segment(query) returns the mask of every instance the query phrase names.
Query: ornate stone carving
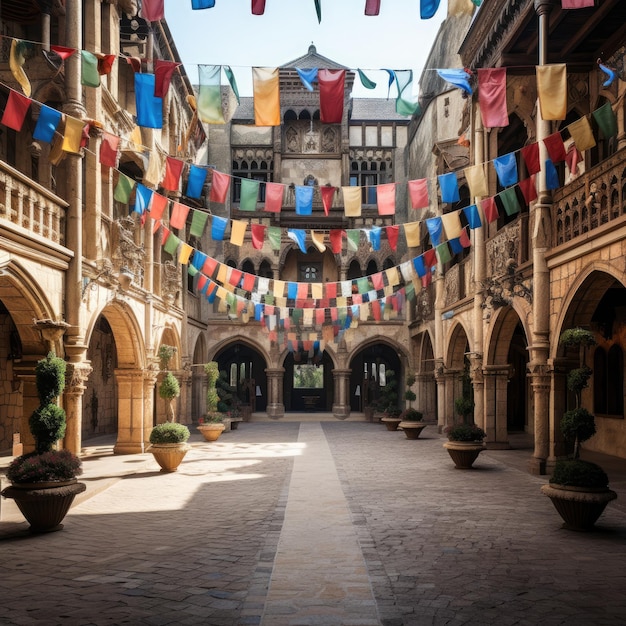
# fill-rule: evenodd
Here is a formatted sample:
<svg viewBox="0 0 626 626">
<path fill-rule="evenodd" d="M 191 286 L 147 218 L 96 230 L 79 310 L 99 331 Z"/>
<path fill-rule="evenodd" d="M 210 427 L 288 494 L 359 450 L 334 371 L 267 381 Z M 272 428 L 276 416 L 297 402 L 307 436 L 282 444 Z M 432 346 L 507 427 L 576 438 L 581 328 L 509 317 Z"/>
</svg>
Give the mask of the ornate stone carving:
<svg viewBox="0 0 626 626">
<path fill-rule="evenodd" d="M 171 304 L 176 302 L 180 291 L 181 275 L 178 265 L 172 261 L 167 260 L 163 264 L 163 269 L 161 285 L 161 291 L 163 299 L 167 302 Z"/>
<path fill-rule="evenodd" d="M 136 223 L 132 216 L 118 219 L 114 224 L 116 230 L 115 235 L 115 248 L 112 257 L 120 270 L 128 269 L 134 275 L 133 280 L 139 286 L 143 285 L 145 254 L 144 246 L 135 243 L 134 236 L 134 231 L 136 227 Z"/>
<path fill-rule="evenodd" d="M 420 290 L 416 295 L 416 303 L 415 307 L 416 321 L 427 321 L 434 318 L 433 295 L 431 287 Z"/>
<path fill-rule="evenodd" d="M 93 370 L 90 364 L 86 362 L 79 363 L 67 363 L 66 368 L 66 388 L 68 393 L 83 393 L 85 389 L 85 384 L 87 381 Z"/>
<path fill-rule="evenodd" d="M 444 306 L 449 306 L 458 301 L 460 293 L 460 275 L 459 266 L 458 264 L 451 267 L 445 274 L 445 281 Z"/>
</svg>

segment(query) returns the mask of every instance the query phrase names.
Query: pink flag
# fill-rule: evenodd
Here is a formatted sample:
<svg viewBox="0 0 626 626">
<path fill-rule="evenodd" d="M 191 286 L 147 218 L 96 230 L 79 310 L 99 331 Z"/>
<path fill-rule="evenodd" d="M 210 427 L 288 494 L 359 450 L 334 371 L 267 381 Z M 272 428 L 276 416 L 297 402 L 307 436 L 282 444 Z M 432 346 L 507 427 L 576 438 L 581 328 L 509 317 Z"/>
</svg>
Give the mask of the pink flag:
<svg viewBox="0 0 626 626">
<path fill-rule="evenodd" d="M 343 115 L 345 70 L 338 70 L 320 69 L 318 72 L 318 80 L 320 91 L 320 97 L 321 123 L 341 123 Z"/>
<path fill-rule="evenodd" d="M 589 7 L 594 7 L 594 0 L 562 0 L 562 9 L 579 9 Z"/>
<path fill-rule="evenodd" d="M 185 225 L 188 213 L 189 213 L 190 207 L 177 202 L 174 202 L 172 213 L 170 219 L 170 227 L 180 229 L 184 227 Z"/>
<path fill-rule="evenodd" d="M 411 203 L 413 209 L 425 208 L 429 206 L 427 183 L 427 179 L 421 179 L 417 180 L 412 180 L 408 181 L 408 186 Z"/>
<path fill-rule="evenodd" d="M 386 215 L 394 215 L 396 210 L 395 203 L 395 183 L 380 184 L 376 187 L 378 210 L 379 215 L 383 216 Z"/>
<path fill-rule="evenodd" d="M 143 0 L 142 5 L 142 16 L 148 21 L 160 21 L 164 16 L 164 0 Z"/>
<path fill-rule="evenodd" d="M 381 0 L 366 0 L 365 11 L 365 16 L 375 16 L 379 15 Z"/>
<path fill-rule="evenodd" d="M 265 0 L 252 0 L 251 6 L 253 15 L 263 15 L 265 10 Z"/>
<path fill-rule="evenodd" d="M 483 125 L 487 128 L 508 126 L 509 123 L 506 99 L 506 67 L 498 67 L 500 68 L 482 69 L 478 69 L 479 101 Z"/>
</svg>

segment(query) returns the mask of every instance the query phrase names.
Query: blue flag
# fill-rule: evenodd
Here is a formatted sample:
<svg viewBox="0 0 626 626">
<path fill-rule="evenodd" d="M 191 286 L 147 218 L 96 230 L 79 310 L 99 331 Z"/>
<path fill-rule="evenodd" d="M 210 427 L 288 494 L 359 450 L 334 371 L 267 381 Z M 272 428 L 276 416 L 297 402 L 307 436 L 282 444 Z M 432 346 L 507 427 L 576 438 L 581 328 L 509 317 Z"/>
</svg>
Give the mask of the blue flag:
<svg viewBox="0 0 626 626">
<path fill-rule="evenodd" d="M 435 246 L 439 245 L 441 242 L 441 237 L 443 230 L 443 225 L 441 217 L 436 217 L 434 218 L 430 218 L 425 220 L 428 231 L 431 238 L 432 245 Z"/>
<path fill-rule="evenodd" d="M 62 116 L 61 112 L 42 104 L 41 107 L 37 123 L 33 133 L 33 139 L 46 142 L 47 143 L 52 143 L 56 129 L 61 120 Z"/>
<path fill-rule="evenodd" d="M 154 97 L 155 89 L 155 75 L 148 73 L 135 73 L 135 91 L 137 118 L 137 124 L 142 127 L 160 129 L 163 127 L 163 99 L 159 97 Z"/>
<path fill-rule="evenodd" d="M 142 183 L 137 183 L 136 188 L 135 203 L 134 207 L 133 212 L 143 215 L 147 211 L 154 191 L 146 187 Z"/>
<path fill-rule="evenodd" d="M 313 82 L 317 81 L 318 72 L 318 68 L 305 69 L 295 68 L 303 84 L 308 91 L 314 91 Z"/>
<path fill-rule="evenodd" d="M 287 235 L 291 239 L 297 244 L 299 248 L 302 253 L 306 254 L 307 252 L 305 245 L 305 241 L 306 235 L 305 230 L 299 229 L 288 229 Z"/>
<path fill-rule="evenodd" d="M 202 193 L 203 186 L 207 176 L 207 169 L 191 164 L 189 172 L 186 191 L 185 195 L 190 198 L 200 198 Z"/>
<path fill-rule="evenodd" d="M 553 163 L 550 159 L 545 160 L 546 182 L 546 186 L 547 190 L 558 189 L 560 185 L 557 171 Z"/>
<path fill-rule="evenodd" d="M 470 229 L 480 228 L 482 225 L 479 212 L 475 204 L 464 208 L 463 211 L 465 215 L 469 225 Z"/>
<path fill-rule="evenodd" d="M 498 157 L 493 160 L 494 167 L 498 176 L 501 187 L 509 187 L 518 183 L 518 174 L 516 156 L 515 152 L 512 152 L 505 155 Z"/>
<path fill-rule="evenodd" d="M 192 260 L 190 264 L 198 270 L 202 269 L 207 258 L 207 254 L 203 253 L 196 249 L 193 254 Z"/>
<path fill-rule="evenodd" d="M 457 87 L 461 88 L 462 90 L 471 95 L 472 93 L 472 89 L 469 82 L 469 74 L 463 69 L 436 69 L 437 73 L 441 78 Z"/>
<path fill-rule="evenodd" d="M 455 172 L 451 172 L 449 173 L 438 176 L 442 202 L 447 203 L 454 203 L 459 201 L 460 199 L 457 176 Z"/>
<path fill-rule="evenodd" d="M 218 241 L 223 241 L 225 231 L 229 221 L 225 218 L 217 216 L 212 216 L 212 226 L 211 235 L 213 240 Z"/>
<path fill-rule="evenodd" d="M 301 215 L 312 215 L 312 209 L 314 190 L 313 186 L 296 186 L 295 189 L 296 214 Z"/>
</svg>

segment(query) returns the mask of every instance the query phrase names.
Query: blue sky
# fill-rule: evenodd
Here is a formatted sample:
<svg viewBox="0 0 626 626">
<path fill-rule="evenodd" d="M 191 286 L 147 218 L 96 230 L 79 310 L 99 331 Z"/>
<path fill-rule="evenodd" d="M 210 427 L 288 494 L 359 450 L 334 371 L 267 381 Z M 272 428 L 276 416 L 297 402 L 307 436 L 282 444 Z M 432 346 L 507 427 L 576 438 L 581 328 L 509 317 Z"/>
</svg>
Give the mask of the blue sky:
<svg viewBox="0 0 626 626">
<path fill-rule="evenodd" d="M 440 25 L 446 16 L 447 2 L 443 1 L 433 19 L 423 21 L 419 16 L 419 0 L 381 0 L 380 16 L 364 16 L 365 0 L 322 0 L 322 22 L 318 24 L 313 0 L 267 0 L 265 14 L 257 17 L 251 14 L 251 0 L 216 0 L 215 9 L 191 10 L 191 0 L 165 0 L 165 16 L 177 48 L 192 82 L 198 82 L 197 64 L 231 65 L 242 97 L 252 95 L 251 67 L 255 66 L 276 67 L 306 54 L 312 42 L 318 53 L 352 69 L 362 68 L 378 87 L 368 92 L 356 80 L 353 95 L 359 97 L 369 96 L 387 97 L 387 75 L 379 69 L 413 69 L 417 81 Z"/>
</svg>

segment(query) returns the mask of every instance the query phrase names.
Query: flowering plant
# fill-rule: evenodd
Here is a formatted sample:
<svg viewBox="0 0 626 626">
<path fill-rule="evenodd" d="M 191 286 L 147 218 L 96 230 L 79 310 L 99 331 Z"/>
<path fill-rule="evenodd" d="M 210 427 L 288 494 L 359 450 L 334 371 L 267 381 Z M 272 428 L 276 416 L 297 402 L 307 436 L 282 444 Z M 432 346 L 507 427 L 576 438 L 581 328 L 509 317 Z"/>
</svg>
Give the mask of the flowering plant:
<svg viewBox="0 0 626 626">
<path fill-rule="evenodd" d="M 450 441 L 458 441 L 465 442 L 482 441 L 486 436 L 486 432 L 475 424 L 460 423 L 455 425 L 450 426 L 444 429 L 444 432 Z"/>
<path fill-rule="evenodd" d="M 33 453 L 22 455 L 14 459 L 9 466 L 6 473 L 8 479 L 14 483 L 29 483 L 66 481 L 74 478 L 82 473 L 82 463 L 80 459 L 68 450 L 52 450 L 41 454 Z"/>
</svg>

